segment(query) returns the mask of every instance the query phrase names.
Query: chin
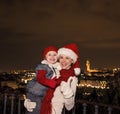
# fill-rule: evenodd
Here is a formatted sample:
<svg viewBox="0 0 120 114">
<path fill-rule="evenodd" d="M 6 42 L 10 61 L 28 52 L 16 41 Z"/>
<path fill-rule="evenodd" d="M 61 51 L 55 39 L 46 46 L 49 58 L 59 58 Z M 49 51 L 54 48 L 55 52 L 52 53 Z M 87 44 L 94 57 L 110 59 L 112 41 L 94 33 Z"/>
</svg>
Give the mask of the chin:
<svg viewBox="0 0 120 114">
<path fill-rule="evenodd" d="M 65 69 L 67 70 L 71 67 L 66 66 L 62 66 L 62 69 Z"/>
<path fill-rule="evenodd" d="M 62 67 L 62 69 L 67 69 L 64 67 Z"/>
</svg>

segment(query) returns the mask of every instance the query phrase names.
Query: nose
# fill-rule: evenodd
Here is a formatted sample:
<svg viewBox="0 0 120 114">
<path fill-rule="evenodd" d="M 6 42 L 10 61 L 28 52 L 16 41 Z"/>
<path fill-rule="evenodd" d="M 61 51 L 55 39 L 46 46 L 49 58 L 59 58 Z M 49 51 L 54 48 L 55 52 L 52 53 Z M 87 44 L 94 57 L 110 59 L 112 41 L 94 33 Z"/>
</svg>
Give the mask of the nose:
<svg viewBox="0 0 120 114">
<path fill-rule="evenodd" d="M 65 62 L 67 60 L 63 59 L 62 58 L 62 62 Z"/>
</svg>

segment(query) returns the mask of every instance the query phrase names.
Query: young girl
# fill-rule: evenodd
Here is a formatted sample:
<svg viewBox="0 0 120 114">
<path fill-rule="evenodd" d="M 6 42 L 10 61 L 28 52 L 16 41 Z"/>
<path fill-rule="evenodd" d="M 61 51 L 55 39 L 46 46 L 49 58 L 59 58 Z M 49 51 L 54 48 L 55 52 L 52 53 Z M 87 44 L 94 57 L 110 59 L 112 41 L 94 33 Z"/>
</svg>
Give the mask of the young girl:
<svg viewBox="0 0 120 114">
<path fill-rule="evenodd" d="M 45 48 L 43 52 L 43 58 L 44 58 L 41 63 L 42 64 L 38 64 L 38 66 L 36 68 L 36 76 L 30 81 L 29 82 L 27 85 L 26 90 L 27 90 L 26 93 L 26 98 L 27 98 L 24 103 L 24 107 L 25 106 L 27 110 L 27 114 L 40 114 L 40 109 L 42 100 L 45 95 L 48 88 L 48 87 L 50 88 L 54 88 L 56 87 L 56 83 L 55 79 L 60 77 L 59 70 L 61 69 L 59 63 L 57 62 L 58 60 L 57 52 L 57 48 L 52 46 L 48 46 L 50 47 Z"/>
</svg>

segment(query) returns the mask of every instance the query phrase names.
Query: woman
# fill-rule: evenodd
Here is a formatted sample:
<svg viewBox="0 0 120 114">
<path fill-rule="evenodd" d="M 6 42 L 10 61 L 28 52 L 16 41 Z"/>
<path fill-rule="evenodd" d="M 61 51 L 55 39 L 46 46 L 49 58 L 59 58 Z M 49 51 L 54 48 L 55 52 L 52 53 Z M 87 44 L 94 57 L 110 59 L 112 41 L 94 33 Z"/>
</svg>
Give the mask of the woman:
<svg viewBox="0 0 120 114">
<path fill-rule="evenodd" d="M 40 112 L 40 114 L 61 114 L 64 106 L 64 104 L 67 110 L 71 110 L 72 109 L 74 105 L 74 101 L 76 90 L 77 80 L 76 75 L 78 75 L 80 74 L 80 70 L 78 60 L 78 49 L 76 45 L 77 44 L 69 44 L 58 50 L 59 62 L 61 66 L 62 70 L 60 72 L 60 78 L 56 80 L 57 82 L 57 86 L 59 86 L 55 89 L 53 89 L 49 88 L 43 100 Z"/>
</svg>

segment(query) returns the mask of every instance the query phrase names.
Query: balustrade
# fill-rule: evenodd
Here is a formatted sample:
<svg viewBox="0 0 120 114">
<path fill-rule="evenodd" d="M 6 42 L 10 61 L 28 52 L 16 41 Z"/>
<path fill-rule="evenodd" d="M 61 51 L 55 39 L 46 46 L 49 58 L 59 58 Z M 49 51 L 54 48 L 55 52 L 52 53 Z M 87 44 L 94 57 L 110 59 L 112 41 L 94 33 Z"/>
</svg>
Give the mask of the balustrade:
<svg viewBox="0 0 120 114">
<path fill-rule="evenodd" d="M 76 103 L 74 108 L 71 112 L 67 112 L 64 108 L 63 114 L 120 114 L 120 106 L 110 105 L 100 103 L 92 102 L 84 100 L 76 100 Z M 0 114 L 25 114 L 25 110 L 26 110 L 23 104 L 24 102 L 24 100 L 21 95 L 9 94 L 5 94 L 1 97 L 0 104 Z"/>
</svg>

